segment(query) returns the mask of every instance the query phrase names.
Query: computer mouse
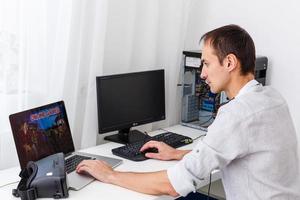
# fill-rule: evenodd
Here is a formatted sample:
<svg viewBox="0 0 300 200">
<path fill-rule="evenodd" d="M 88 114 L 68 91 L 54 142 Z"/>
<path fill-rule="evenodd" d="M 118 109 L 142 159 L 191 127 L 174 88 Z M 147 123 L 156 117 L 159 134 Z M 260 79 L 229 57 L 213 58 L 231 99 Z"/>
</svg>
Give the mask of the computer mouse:
<svg viewBox="0 0 300 200">
<path fill-rule="evenodd" d="M 143 154 L 150 153 L 158 153 L 159 152 L 157 148 L 153 147 L 154 148 L 150 148 L 143 150 L 145 151 L 142 151 Z"/>
</svg>

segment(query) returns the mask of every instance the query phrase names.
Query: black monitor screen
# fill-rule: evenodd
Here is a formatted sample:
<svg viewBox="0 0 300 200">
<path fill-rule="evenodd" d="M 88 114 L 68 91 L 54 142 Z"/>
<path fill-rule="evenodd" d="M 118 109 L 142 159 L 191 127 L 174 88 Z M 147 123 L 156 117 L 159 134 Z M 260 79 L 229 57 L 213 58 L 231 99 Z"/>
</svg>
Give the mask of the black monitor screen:
<svg viewBox="0 0 300 200">
<path fill-rule="evenodd" d="M 149 71 L 114 75 L 97 77 L 97 92 L 98 114 L 99 133 L 103 133 L 116 130 L 127 129 L 131 127 L 165 119 L 165 98 L 164 75 L 164 70 L 155 70 L 153 71 Z"/>
</svg>

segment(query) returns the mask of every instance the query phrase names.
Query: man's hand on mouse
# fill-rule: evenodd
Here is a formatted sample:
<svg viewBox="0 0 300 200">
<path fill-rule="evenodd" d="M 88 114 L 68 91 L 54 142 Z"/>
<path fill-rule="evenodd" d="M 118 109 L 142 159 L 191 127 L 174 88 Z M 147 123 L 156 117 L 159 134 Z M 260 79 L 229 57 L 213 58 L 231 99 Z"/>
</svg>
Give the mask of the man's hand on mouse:
<svg viewBox="0 0 300 200">
<path fill-rule="evenodd" d="M 155 148 L 159 151 L 157 153 L 153 153 L 149 152 L 145 153 L 145 155 L 146 157 L 160 160 L 178 160 L 182 158 L 182 157 L 178 155 L 181 154 L 180 151 L 162 142 L 154 141 L 149 141 L 142 146 L 140 150 L 141 152 L 145 151 L 150 148 Z"/>
</svg>

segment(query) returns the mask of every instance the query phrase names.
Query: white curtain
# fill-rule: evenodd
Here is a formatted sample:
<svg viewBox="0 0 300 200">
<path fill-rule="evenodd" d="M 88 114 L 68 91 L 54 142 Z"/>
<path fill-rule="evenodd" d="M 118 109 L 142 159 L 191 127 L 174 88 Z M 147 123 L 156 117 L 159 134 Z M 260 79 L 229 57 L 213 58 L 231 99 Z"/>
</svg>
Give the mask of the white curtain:
<svg viewBox="0 0 300 200">
<path fill-rule="evenodd" d="M 84 148 L 95 145 L 102 140 L 97 133 L 96 91 L 95 84 L 95 77 L 100 75 L 164 68 L 166 72 L 166 102 L 167 120 L 146 128 L 153 129 L 169 126 L 179 122 L 180 100 L 180 92 L 176 86 L 180 78 L 180 69 L 181 53 L 184 47 L 185 32 L 188 19 L 189 1 L 182 0 L 67 0 L 0 0 L 0 156 L 0 169 L 18 165 L 18 160 L 8 119 L 9 114 L 63 99 L 65 102 L 74 142 L 76 149 Z"/>
</svg>

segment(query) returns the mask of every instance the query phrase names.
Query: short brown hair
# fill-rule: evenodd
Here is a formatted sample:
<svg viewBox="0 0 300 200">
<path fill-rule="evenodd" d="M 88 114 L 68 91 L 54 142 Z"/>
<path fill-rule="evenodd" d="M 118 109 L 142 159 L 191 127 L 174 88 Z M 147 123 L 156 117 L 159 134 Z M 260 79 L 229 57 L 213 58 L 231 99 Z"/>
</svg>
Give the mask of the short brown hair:
<svg viewBox="0 0 300 200">
<path fill-rule="evenodd" d="M 255 62 L 256 57 L 255 56 L 255 46 L 253 41 L 251 37 L 246 30 L 236 25 L 227 25 L 222 27 L 218 28 L 206 33 L 201 37 L 200 41 L 204 40 L 204 42 L 209 41 L 211 45 L 215 51 L 216 56 L 217 56 L 220 63 L 222 63 L 225 57 L 229 54 L 234 54 L 240 62 L 241 66 L 241 74 L 246 75 L 250 73 L 254 74 Z"/>
</svg>

